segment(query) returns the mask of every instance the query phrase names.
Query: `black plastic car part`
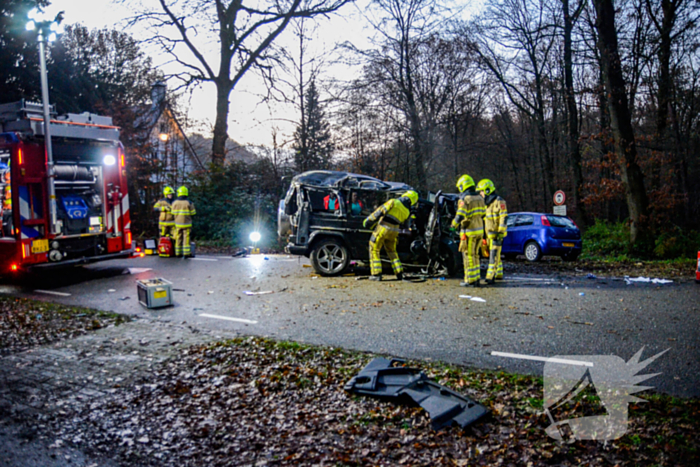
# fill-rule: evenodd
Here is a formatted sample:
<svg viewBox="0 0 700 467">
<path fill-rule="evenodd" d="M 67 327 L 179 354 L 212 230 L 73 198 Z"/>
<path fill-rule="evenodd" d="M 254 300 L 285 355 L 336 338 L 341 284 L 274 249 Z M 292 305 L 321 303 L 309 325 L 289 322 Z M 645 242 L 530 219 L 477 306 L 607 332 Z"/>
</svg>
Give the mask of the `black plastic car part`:
<svg viewBox="0 0 700 467">
<path fill-rule="evenodd" d="M 417 404 L 428 412 L 431 418 L 431 425 L 434 430 L 456 425 L 463 429 L 489 413 L 488 409 L 467 397 L 453 391 L 432 381 L 420 369 L 404 367 L 395 367 L 393 363 L 403 363 L 403 360 L 396 359 L 376 358 L 346 384 L 344 389 L 349 392 L 378 398 L 396 403 Z"/>
</svg>

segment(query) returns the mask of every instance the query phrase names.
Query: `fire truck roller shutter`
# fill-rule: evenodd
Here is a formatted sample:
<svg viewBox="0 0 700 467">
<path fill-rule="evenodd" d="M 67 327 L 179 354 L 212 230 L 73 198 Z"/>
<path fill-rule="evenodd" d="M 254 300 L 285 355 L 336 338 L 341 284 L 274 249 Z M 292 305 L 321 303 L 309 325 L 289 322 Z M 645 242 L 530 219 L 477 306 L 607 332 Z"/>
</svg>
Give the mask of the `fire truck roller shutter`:
<svg viewBox="0 0 700 467">
<path fill-rule="evenodd" d="M 81 182 L 86 182 L 95 183 L 96 181 L 94 173 L 87 167 L 75 165 L 56 165 L 55 168 L 56 181 Z"/>
</svg>

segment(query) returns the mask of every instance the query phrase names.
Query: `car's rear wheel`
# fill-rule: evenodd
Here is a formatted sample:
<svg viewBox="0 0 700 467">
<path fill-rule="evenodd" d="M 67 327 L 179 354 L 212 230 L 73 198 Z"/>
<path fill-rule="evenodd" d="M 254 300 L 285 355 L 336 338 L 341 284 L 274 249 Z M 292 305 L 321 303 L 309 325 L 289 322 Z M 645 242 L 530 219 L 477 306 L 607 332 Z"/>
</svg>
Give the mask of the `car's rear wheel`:
<svg viewBox="0 0 700 467">
<path fill-rule="evenodd" d="M 323 239 L 315 245 L 311 255 L 311 262 L 316 272 L 324 276 L 335 276 L 343 273 L 349 264 L 350 259 L 348 250 L 341 240 L 331 239 Z"/>
<path fill-rule="evenodd" d="M 525 245 L 524 254 L 527 260 L 531 262 L 535 262 L 540 260 L 542 253 L 540 246 L 534 241 L 530 241 Z"/>
</svg>

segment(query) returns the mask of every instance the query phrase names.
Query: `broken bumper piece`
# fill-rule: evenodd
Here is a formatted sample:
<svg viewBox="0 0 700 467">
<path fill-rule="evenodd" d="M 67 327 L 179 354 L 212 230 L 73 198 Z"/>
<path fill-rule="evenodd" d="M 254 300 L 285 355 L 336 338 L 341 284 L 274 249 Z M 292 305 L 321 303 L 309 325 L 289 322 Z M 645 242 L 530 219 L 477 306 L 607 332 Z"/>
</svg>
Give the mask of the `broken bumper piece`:
<svg viewBox="0 0 700 467">
<path fill-rule="evenodd" d="M 436 430 L 455 425 L 464 428 L 473 423 L 488 413 L 488 409 L 472 400 L 432 381 L 419 368 L 393 367 L 393 363 L 403 363 L 402 360 L 395 359 L 375 358 L 363 370 L 349 381 L 345 386 L 346 391 L 391 401 L 397 403 L 417 404 L 429 413 L 432 423 L 432 428 Z"/>
</svg>

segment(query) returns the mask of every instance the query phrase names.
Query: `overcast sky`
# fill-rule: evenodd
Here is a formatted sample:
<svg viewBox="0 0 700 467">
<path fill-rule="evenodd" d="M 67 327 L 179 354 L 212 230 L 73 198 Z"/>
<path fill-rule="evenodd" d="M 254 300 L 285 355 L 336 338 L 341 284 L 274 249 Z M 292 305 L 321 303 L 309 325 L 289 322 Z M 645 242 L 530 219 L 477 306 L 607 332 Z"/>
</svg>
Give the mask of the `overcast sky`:
<svg viewBox="0 0 700 467">
<path fill-rule="evenodd" d="M 289 139 L 294 129 L 294 125 L 291 121 L 297 117 L 292 107 L 278 104 L 261 104 L 259 95 L 263 91 L 258 84 L 259 79 L 250 73 L 237 87 L 230 97 L 229 136 L 241 144 L 271 145 L 273 128 L 278 128 L 278 142 Z M 66 24 L 81 23 L 90 28 L 123 28 L 124 20 L 132 13 L 125 7 L 110 0 L 52 0 L 52 4 L 47 13 L 55 13 L 64 10 Z M 358 8 L 348 5 L 342 17 L 336 17 L 331 20 L 321 20 L 320 38 L 315 41 L 320 49 L 329 50 L 336 41 L 363 38 L 366 33 L 356 21 Z M 206 84 L 184 100 L 190 118 L 202 123 L 203 132 L 208 135 L 215 116 L 215 87 L 211 84 Z M 137 39 L 144 39 L 144 31 L 126 29 Z M 158 66 L 161 55 L 148 51 Z M 289 29 L 286 35 L 291 36 Z"/>
<path fill-rule="evenodd" d="M 288 105 L 260 103 L 260 95 L 263 91 L 255 74 L 250 73 L 237 86 L 230 98 L 229 128 L 228 133 L 231 138 L 242 144 L 271 145 L 273 128 L 278 130 L 278 143 L 289 139 L 296 126 L 292 122 L 298 118 L 294 109 Z M 124 6 L 112 0 L 51 0 L 52 4 L 48 12 L 55 14 L 59 11 L 65 11 L 65 24 L 81 23 L 90 28 L 118 28 L 124 26 L 124 19 L 134 14 Z M 328 19 L 320 19 L 316 38 L 312 41 L 318 54 L 330 50 L 336 42 L 350 41 L 359 46 L 365 46 L 369 32 L 361 18 L 360 8 L 352 4 L 343 8 L 342 15 L 335 15 Z M 207 84 L 195 91 L 183 101 L 190 119 L 201 122 L 202 133 L 209 137 L 215 116 L 215 88 L 213 84 Z M 329 74 L 335 74 L 342 79 L 351 79 L 352 71 L 328 67 Z M 288 41 L 289 47 L 298 47 L 293 40 L 290 27 L 280 39 Z M 155 51 L 145 50 L 152 56 L 156 65 L 162 65 L 163 55 Z M 138 39 L 143 39 L 147 36 L 144 31 L 128 29 L 124 30 Z M 358 0 L 359 5 L 367 4 L 370 0 Z M 470 0 L 456 0 L 463 5 Z M 218 60 L 212 60 L 211 64 L 217 64 Z M 158 0 L 149 0 L 154 4 Z"/>
</svg>

